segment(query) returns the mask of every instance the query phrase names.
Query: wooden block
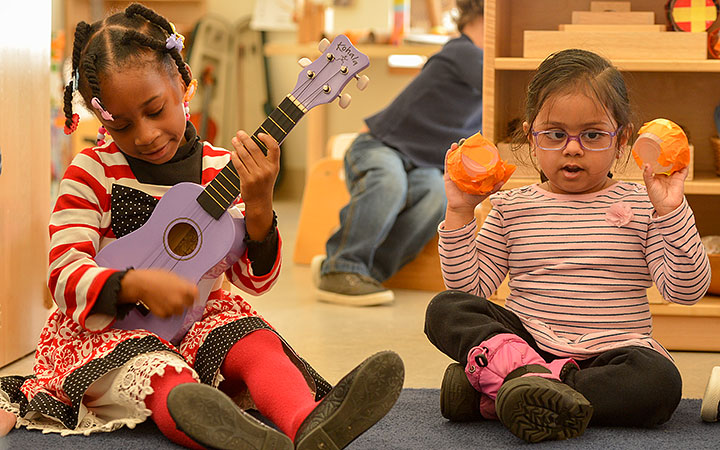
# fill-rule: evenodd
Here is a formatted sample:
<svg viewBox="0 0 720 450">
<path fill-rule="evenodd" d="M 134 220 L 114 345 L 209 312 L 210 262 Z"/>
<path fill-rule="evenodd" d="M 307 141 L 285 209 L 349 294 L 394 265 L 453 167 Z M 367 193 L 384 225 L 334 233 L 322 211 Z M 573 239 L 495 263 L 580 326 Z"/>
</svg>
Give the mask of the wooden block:
<svg viewBox="0 0 720 450">
<path fill-rule="evenodd" d="M 620 31 L 629 32 L 637 31 L 644 32 L 661 32 L 666 30 L 666 26 L 661 24 L 628 25 L 624 24 L 560 24 L 558 28 L 561 31 L 585 31 L 614 32 Z"/>
<path fill-rule="evenodd" d="M 652 336 L 667 349 L 673 351 L 695 351 L 716 352 L 720 351 L 720 317 L 709 316 L 705 317 L 658 315 L 653 314 L 653 329 Z M 696 306 L 690 306 L 685 308 L 696 308 Z"/>
<path fill-rule="evenodd" d="M 412 289 L 439 292 L 446 289 L 443 279 L 440 264 L 438 250 L 438 238 L 437 234 L 423 249 L 415 259 L 402 268 L 382 285 L 391 289 Z M 477 206 L 474 213 L 478 224 L 478 230 L 487 216 L 491 208 L 491 203 L 487 200 Z"/>
<path fill-rule="evenodd" d="M 591 1 L 590 11 L 595 12 L 631 12 L 631 1 Z"/>
<path fill-rule="evenodd" d="M 443 279 L 440 264 L 438 250 L 438 238 L 436 235 L 423 249 L 414 260 L 404 266 L 394 275 L 383 283 L 384 286 L 391 289 L 411 289 L 438 292 L 446 290 Z"/>
<path fill-rule="evenodd" d="M 545 31 L 525 30 L 524 35 L 524 43 L 523 56 L 527 58 L 545 58 L 551 53 L 570 48 L 578 48 L 595 52 L 609 59 L 646 60 L 706 60 L 707 33 L 655 32 L 584 32 L 562 31 Z"/>
<path fill-rule="evenodd" d="M 655 13 L 651 11 L 623 12 L 604 12 L 582 11 L 572 11 L 572 23 L 577 24 L 655 24 Z"/>
<path fill-rule="evenodd" d="M 710 262 L 711 274 L 711 281 L 707 293 L 715 295 L 720 295 L 720 254 L 707 254 Z"/>
</svg>

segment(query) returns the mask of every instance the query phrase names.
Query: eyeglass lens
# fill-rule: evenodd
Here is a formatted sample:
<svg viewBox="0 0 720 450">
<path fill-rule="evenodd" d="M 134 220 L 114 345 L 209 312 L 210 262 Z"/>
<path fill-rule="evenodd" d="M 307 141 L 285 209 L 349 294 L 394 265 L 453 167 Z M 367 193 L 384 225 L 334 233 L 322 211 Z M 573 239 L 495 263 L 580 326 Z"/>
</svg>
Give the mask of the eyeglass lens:
<svg viewBox="0 0 720 450">
<path fill-rule="evenodd" d="M 551 130 L 537 133 L 536 138 L 536 142 L 539 147 L 548 150 L 560 150 L 564 149 L 571 139 L 578 140 L 583 148 L 590 150 L 604 150 L 612 146 L 612 134 L 604 131 L 591 130 L 580 133 L 579 136 L 572 136 L 560 130 Z"/>
</svg>

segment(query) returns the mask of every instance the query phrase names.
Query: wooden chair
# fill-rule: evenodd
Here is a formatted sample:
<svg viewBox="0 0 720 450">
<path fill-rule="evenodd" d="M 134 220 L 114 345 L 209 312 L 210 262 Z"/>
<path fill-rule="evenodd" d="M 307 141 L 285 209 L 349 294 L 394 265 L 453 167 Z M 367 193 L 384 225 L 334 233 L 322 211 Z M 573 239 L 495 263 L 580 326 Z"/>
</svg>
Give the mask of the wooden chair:
<svg viewBox="0 0 720 450">
<path fill-rule="evenodd" d="M 343 162 L 343 155 L 357 134 L 348 133 L 333 136 L 328 140 L 327 156 L 321 159 L 311 167 L 307 178 L 303 195 L 294 250 L 293 261 L 298 264 L 309 264 L 314 256 L 326 252 L 325 243 L 332 233 L 339 225 L 339 212 L 347 203 L 350 197 L 345 184 Z M 436 235 L 422 250 L 419 255 L 383 284 L 388 288 L 425 290 L 438 292 L 445 289 L 441 272 L 437 248 L 438 240 Z"/>
</svg>

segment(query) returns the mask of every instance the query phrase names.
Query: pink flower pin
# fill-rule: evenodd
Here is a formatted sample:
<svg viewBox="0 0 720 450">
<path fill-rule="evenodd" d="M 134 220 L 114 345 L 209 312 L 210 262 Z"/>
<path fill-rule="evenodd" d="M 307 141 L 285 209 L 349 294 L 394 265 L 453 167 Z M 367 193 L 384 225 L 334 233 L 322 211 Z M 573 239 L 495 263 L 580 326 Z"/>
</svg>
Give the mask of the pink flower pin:
<svg viewBox="0 0 720 450">
<path fill-rule="evenodd" d="M 606 222 L 612 225 L 619 227 L 625 226 L 633 219 L 634 215 L 632 209 L 628 204 L 623 202 L 612 204 L 606 213 L 605 218 Z"/>
</svg>

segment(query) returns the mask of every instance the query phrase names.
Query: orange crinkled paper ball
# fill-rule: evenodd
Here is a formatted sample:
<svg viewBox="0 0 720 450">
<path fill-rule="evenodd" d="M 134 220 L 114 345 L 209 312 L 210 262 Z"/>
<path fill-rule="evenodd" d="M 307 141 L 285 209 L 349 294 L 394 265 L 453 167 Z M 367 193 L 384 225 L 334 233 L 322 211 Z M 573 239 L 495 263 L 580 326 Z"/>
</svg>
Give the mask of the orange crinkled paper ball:
<svg viewBox="0 0 720 450">
<path fill-rule="evenodd" d="M 632 155 L 640 168 L 646 163 L 650 164 L 655 173 L 669 175 L 689 165 L 690 161 L 690 151 L 688 139 L 681 127 L 669 120 L 660 118 L 646 123 L 638 130 L 638 138 L 633 146 Z"/>
<path fill-rule="evenodd" d="M 465 140 L 461 146 L 454 150 L 448 155 L 446 168 L 452 181 L 463 191 L 475 195 L 485 195 L 491 192 L 496 184 L 500 182 L 506 183 L 515 170 L 517 166 L 505 162 L 500 159 L 497 147 L 478 132 Z"/>
</svg>

